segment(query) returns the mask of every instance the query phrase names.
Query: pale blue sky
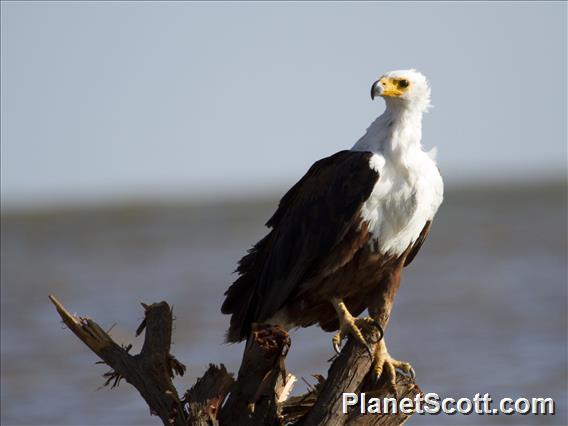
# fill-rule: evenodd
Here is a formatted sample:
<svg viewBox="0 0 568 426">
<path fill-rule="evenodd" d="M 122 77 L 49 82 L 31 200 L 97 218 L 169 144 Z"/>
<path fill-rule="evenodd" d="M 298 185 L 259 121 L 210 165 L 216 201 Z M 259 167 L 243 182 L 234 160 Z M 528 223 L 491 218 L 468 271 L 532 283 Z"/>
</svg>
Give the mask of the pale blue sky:
<svg viewBox="0 0 568 426">
<path fill-rule="evenodd" d="M 383 112 L 383 101 L 370 102 L 369 87 L 381 72 L 415 66 L 431 79 L 434 109 L 424 118 L 424 146 L 438 146 L 440 167 L 448 185 L 479 181 L 528 180 L 561 177 L 566 167 L 566 3 L 447 3 L 266 3 L 2 2 L 2 200 L 4 205 L 75 203 L 176 196 L 186 199 L 249 195 L 277 188 L 276 195 L 300 177 L 314 160 L 353 145 L 374 117 Z"/>
</svg>

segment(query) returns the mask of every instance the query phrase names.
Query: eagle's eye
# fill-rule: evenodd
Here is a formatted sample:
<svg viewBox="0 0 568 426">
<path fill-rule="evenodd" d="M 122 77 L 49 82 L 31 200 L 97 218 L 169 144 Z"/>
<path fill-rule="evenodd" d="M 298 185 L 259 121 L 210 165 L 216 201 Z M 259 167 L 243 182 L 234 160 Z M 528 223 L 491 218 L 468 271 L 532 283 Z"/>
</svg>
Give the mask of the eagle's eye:
<svg viewBox="0 0 568 426">
<path fill-rule="evenodd" d="M 398 82 L 398 86 L 401 88 L 407 88 L 409 85 L 409 81 L 405 79 L 403 79 Z"/>
</svg>

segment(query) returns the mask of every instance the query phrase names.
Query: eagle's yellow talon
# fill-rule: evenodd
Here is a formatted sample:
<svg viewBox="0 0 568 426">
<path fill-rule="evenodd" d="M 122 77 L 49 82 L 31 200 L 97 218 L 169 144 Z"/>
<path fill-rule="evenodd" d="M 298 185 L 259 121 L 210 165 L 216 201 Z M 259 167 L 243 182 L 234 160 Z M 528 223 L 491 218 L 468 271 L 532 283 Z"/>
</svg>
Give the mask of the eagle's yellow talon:
<svg viewBox="0 0 568 426">
<path fill-rule="evenodd" d="M 411 367 L 410 366 L 409 372 L 408 372 L 411 378 L 414 379 L 416 378 L 415 370 Z"/>
<path fill-rule="evenodd" d="M 409 363 L 396 360 L 392 359 L 394 360 L 391 361 L 395 368 L 400 370 L 414 379 L 415 378 L 415 374 L 414 370 L 410 364 Z"/>
<path fill-rule="evenodd" d="M 383 334 L 383 330 L 379 323 L 374 319 L 370 317 L 358 318 L 354 318 L 347 309 L 343 301 L 334 298 L 331 301 L 337 312 L 340 325 L 339 330 L 332 338 L 332 343 L 335 351 L 339 354 L 342 340 L 350 334 L 362 345 L 366 348 L 370 356 L 373 357 L 373 350 L 371 345 L 366 340 L 362 333 L 360 328 L 372 326 L 378 328 L 380 332 L 380 339 L 382 339 Z"/>
<path fill-rule="evenodd" d="M 375 350 L 373 362 L 373 369 L 377 382 L 381 379 L 385 380 L 387 391 L 396 395 L 396 369 L 400 370 L 414 379 L 415 377 L 415 373 L 410 363 L 397 360 L 391 357 L 387 349 L 384 341 L 380 341 L 377 345 Z"/>
<path fill-rule="evenodd" d="M 337 334 L 336 333 L 332 339 L 332 341 L 333 347 L 336 353 L 339 355 L 340 353 L 341 335 L 339 331 Z"/>
</svg>

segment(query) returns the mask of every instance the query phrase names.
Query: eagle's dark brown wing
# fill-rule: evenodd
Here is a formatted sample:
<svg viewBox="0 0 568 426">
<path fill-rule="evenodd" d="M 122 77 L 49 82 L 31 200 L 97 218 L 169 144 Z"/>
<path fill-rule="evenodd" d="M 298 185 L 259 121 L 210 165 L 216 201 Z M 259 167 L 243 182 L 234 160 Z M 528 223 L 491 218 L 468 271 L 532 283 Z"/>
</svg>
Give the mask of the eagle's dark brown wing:
<svg viewBox="0 0 568 426">
<path fill-rule="evenodd" d="M 315 266 L 324 262 L 349 229 L 359 224 L 361 206 L 369 197 L 379 177 L 378 173 L 370 168 L 369 163 L 372 152 L 341 151 L 314 164 L 300 181 L 290 189 L 282 199 L 277 210 L 266 225 L 272 229 L 269 234 L 255 245 L 239 263 L 238 271 L 239 277 L 225 293 L 226 297 L 221 309 L 223 313 L 232 314 L 231 323 L 227 338 L 230 342 L 248 338 L 252 322 L 264 322 L 281 309 L 299 289 L 303 281 L 311 275 Z"/>
<path fill-rule="evenodd" d="M 431 226 L 431 220 L 426 222 L 426 223 L 419 236 L 412 246 L 408 254 L 405 259 L 404 266 L 408 266 L 413 260 L 419 251 L 427 237 Z"/>
</svg>

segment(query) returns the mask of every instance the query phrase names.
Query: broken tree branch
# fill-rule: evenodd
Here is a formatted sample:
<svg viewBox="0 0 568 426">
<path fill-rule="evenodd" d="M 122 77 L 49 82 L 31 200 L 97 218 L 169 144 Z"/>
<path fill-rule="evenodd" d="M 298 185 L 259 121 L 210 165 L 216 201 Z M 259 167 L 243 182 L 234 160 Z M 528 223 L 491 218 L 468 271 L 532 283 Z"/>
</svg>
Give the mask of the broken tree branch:
<svg viewBox="0 0 568 426">
<path fill-rule="evenodd" d="M 137 389 L 152 411 L 158 415 L 166 425 L 186 426 L 187 422 L 182 403 L 172 382 L 174 373 L 183 374 L 185 370 L 185 366 L 178 362 L 169 352 L 171 342 L 172 322 L 172 311 L 166 302 L 155 303 L 151 305 L 145 305 L 145 318 L 143 322 L 146 329 L 145 339 L 141 353 L 137 355 L 132 355 L 123 347 L 119 345 L 96 323 L 87 317 L 72 316 L 55 297 L 50 295 L 50 299 L 55 306 L 63 321 L 75 335 L 81 339 L 90 349 L 112 368 L 113 372 L 107 375 L 109 384 L 114 378 L 116 386 L 122 377 Z"/>
<path fill-rule="evenodd" d="M 253 330 L 247 342 L 238 376 L 227 401 L 221 412 L 221 422 L 225 424 L 238 425 L 261 424 L 265 425 L 280 424 L 278 420 L 280 416 L 278 402 L 279 396 L 287 386 L 296 379 L 287 374 L 284 365 L 284 359 L 290 345 L 290 340 L 287 332 L 278 326 L 262 325 L 256 325 Z"/>
</svg>

